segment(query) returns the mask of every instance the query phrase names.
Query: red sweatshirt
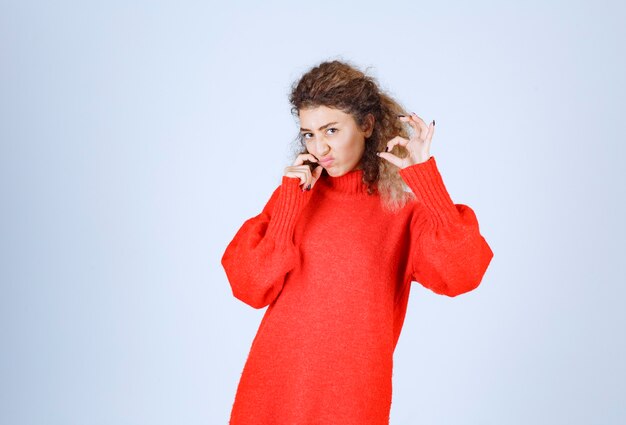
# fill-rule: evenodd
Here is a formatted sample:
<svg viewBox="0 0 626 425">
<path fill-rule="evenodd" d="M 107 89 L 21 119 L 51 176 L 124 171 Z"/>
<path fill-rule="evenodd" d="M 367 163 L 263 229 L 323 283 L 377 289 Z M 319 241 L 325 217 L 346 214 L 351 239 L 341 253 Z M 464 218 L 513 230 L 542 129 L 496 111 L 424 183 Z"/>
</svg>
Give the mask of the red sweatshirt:
<svg viewBox="0 0 626 425">
<path fill-rule="evenodd" d="M 235 297 L 256 309 L 268 306 L 252 344 L 237 390 L 229 421 L 230 425 L 343 425 L 388 425 L 391 404 L 393 355 L 403 325 L 412 280 L 437 293 L 453 297 L 478 287 L 494 254 L 481 234 L 475 213 L 469 206 L 453 203 L 444 185 L 433 156 L 429 160 L 399 170 L 401 177 L 416 195 L 416 199 L 394 214 L 383 210 L 379 195 L 367 195 L 362 170 L 353 170 L 339 177 L 323 174 L 310 191 L 301 192 L 299 178 L 284 176 L 260 214 L 245 221 L 225 250 L 221 261 Z"/>
</svg>

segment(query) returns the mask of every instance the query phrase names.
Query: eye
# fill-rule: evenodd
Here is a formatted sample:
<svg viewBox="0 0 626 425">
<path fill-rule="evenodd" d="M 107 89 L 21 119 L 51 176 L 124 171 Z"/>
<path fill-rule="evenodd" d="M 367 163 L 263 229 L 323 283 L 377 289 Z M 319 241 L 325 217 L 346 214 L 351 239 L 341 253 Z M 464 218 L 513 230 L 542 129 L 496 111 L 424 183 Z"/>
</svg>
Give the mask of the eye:
<svg viewBox="0 0 626 425">
<path fill-rule="evenodd" d="M 307 140 L 311 138 L 306 136 L 311 135 L 313 134 L 309 132 L 310 133 L 302 133 L 301 136 L 302 139 Z M 334 134 L 338 131 L 340 131 L 336 128 L 330 128 L 326 130 L 328 131 L 327 132 L 331 131 L 331 130 L 335 132 L 331 133 L 329 134 Z"/>
</svg>

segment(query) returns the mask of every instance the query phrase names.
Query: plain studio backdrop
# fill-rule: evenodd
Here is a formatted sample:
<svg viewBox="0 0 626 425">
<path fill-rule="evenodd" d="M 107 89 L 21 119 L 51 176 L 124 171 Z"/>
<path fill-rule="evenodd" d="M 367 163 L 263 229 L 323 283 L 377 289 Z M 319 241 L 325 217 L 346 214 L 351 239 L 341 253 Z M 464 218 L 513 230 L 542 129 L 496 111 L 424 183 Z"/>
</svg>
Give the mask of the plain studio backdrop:
<svg viewBox="0 0 626 425">
<path fill-rule="evenodd" d="M 312 66 L 327 59 L 347 59 L 377 78 L 384 89 L 437 128 L 431 148 L 453 201 L 471 206 L 495 255 L 478 289 L 455 298 L 437 295 L 414 282 L 403 331 L 395 352 L 391 424 L 622 424 L 626 422 L 625 323 L 625 141 L 623 123 L 626 95 L 625 3 L 617 1 L 433 2 L 285 2 L 129 1 L 87 2 L 3 1 L 0 7 L 0 185 L 1 189 L 0 424 L 226 424 L 249 348 L 265 309 L 256 310 L 234 298 L 220 262 L 223 250 L 245 220 L 259 213 L 290 162 L 291 143 L 299 129 L 286 101 L 291 83 Z"/>
</svg>

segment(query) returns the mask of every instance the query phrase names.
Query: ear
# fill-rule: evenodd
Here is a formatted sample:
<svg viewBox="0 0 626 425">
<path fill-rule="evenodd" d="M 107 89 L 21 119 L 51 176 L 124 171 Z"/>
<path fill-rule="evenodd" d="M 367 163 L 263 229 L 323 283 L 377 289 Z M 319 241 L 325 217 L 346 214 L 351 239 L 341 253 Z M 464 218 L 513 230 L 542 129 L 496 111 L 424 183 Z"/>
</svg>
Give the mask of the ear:
<svg viewBox="0 0 626 425">
<path fill-rule="evenodd" d="M 366 117 L 363 130 L 365 134 L 364 134 L 366 138 L 369 138 L 373 132 L 375 121 L 375 117 L 370 112 Z"/>
</svg>

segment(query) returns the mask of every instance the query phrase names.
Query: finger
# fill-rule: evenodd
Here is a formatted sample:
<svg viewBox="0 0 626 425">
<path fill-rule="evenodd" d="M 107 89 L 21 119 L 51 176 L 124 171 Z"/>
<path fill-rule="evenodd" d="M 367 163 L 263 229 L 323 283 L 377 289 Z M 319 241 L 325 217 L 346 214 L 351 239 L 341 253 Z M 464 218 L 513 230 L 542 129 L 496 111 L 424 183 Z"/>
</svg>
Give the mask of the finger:
<svg viewBox="0 0 626 425">
<path fill-rule="evenodd" d="M 312 174 L 313 178 L 313 182 L 311 187 L 313 187 L 316 183 L 317 181 L 320 177 L 322 173 L 324 168 L 320 165 L 318 165 L 314 170 Z"/>
<path fill-rule="evenodd" d="M 387 142 L 385 152 L 390 152 L 393 148 L 395 145 L 406 146 L 409 142 L 409 140 L 400 136 L 396 136 Z"/>
<path fill-rule="evenodd" d="M 308 160 L 312 162 L 318 162 L 317 158 L 315 158 L 312 154 L 308 153 L 302 153 L 304 154 L 299 154 L 294 161 L 293 165 L 296 166 L 303 165 L 304 161 Z"/>
<path fill-rule="evenodd" d="M 304 171 L 305 175 L 305 180 L 303 185 L 302 188 L 304 191 L 312 182 L 312 175 L 311 170 L 309 166 L 303 166 L 305 167 Z"/>
<path fill-rule="evenodd" d="M 293 166 L 302 165 L 303 165 L 304 161 L 308 159 L 309 160 L 313 162 L 318 162 L 317 158 L 311 154 L 309 153 L 302 153 L 304 154 L 299 154 L 294 161 Z"/>
<path fill-rule="evenodd" d="M 284 176 L 289 177 L 296 178 L 300 180 L 300 184 L 304 183 L 303 177 L 304 179 L 304 174 L 298 169 L 296 169 L 292 166 L 286 166 L 284 170 Z"/>
<path fill-rule="evenodd" d="M 306 165 L 298 165 L 296 166 L 289 166 L 285 168 L 285 175 L 290 177 L 294 177 L 300 179 L 300 185 L 304 185 L 305 188 L 310 182 L 311 178 L 311 174 L 310 167 Z"/>
<path fill-rule="evenodd" d="M 313 171 L 313 177 L 317 180 L 321 175 L 324 169 L 324 167 L 320 165 L 318 165 Z"/>
<path fill-rule="evenodd" d="M 421 129 L 415 120 L 413 120 L 411 116 L 407 115 L 408 116 L 400 117 L 400 120 L 407 123 L 413 128 L 415 136 L 420 137 L 421 135 Z"/>
<path fill-rule="evenodd" d="M 433 120 L 429 125 L 429 129 L 425 139 L 425 144 L 427 148 L 430 148 L 430 146 L 435 129 L 435 121 Z"/>
<path fill-rule="evenodd" d="M 427 134 L 428 128 L 422 118 L 418 116 L 415 112 L 412 112 L 410 116 L 411 120 L 412 120 L 417 124 L 420 129 L 420 130 L 419 134 L 421 138 Z"/>
<path fill-rule="evenodd" d="M 400 118 L 403 121 L 409 124 L 413 129 L 414 133 L 412 137 L 410 138 L 417 137 L 421 140 L 422 138 L 422 132 L 423 130 L 419 123 L 419 120 L 417 120 L 412 116 L 416 113 L 414 112 L 410 112 L 412 113 L 404 117 Z"/>
<path fill-rule="evenodd" d="M 378 152 L 377 155 L 381 157 L 395 165 L 400 168 L 402 168 L 402 159 L 388 152 Z"/>
</svg>

